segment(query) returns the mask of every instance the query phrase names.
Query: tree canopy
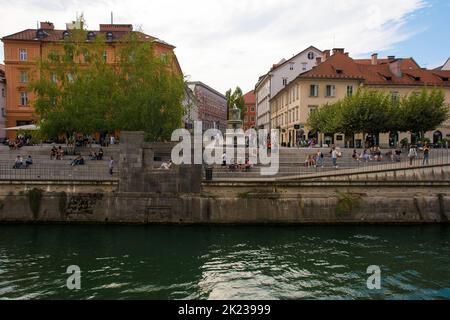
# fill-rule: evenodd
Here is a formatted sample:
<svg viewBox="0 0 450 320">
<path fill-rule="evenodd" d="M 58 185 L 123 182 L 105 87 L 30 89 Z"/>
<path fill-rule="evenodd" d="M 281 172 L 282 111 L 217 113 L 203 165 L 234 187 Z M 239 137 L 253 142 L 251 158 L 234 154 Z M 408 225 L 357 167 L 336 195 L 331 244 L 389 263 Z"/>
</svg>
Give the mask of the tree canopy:
<svg viewBox="0 0 450 320">
<path fill-rule="evenodd" d="M 422 137 L 424 133 L 435 129 L 448 119 L 449 113 L 448 107 L 445 103 L 445 98 L 442 91 L 435 88 L 430 90 L 423 88 L 420 93 L 412 93 L 400 100 L 393 99 L 391 95 L 375 90 L 359 90 L 355 95 L 347 97 L 332 104 L 327 104 L 311 114 L 308 121 L 308 126 L 314 131 L 318 131 L 324 133 L 342 133 L 348 135 L 352 135 L 357 133 L 370 134 L 376 134 L 400 131 L 407 132 L 420 133 Z"/>
<path fill-rule="evenodd" d="M 157 56 L 152 43 L 139 40 L 135 34 L 131 34 L 116 44 L 113 58 L 106 56 L 107 48 L 106 37 L 99 35 L 91 41 L 85 41 L 87 34 L 85 30 L 73 30 L 62 44 L 57 44 L 38 64 L 38 73 L 29 86 L 36 93 L 35 108 L 41 129 L 46 136 L 53 137 L 63 134 L 69 136 L 75 133 L 92 134 L 96 132 L 112 132 L 116 130 L 145 131 L 148 140 L 169 139 L 173 130 L 180 127 L 184 111 L 182 104 L 184 93 L 184 84 L 182 76 L 174 72 L 171 66 L 173 58 L 169 55 Z"/>
<path fill-rule="evenodd" d="M 419 134 L 422 139 L 425 132 L 434 130 L 441 124 L 447 120 L 449 115 L 449 110 L 448 105 L 445 104 L 445 97 L 442 90 L 435 89 L 429 90 L 424 89 L 419 93 L 414 93 L 403 98 L 400 105 L 400 110 L 401 120 L 399 123 L 400 131 L 407 131 Z"/>
</svg>

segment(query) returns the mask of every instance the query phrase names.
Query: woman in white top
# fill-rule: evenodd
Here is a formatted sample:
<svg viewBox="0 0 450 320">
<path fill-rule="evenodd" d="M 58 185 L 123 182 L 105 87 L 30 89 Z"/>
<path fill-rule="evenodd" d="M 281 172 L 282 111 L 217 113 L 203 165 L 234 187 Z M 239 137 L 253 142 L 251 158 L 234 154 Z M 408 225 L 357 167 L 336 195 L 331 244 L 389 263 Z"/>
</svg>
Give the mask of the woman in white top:
<svg viewBox="0 0 450 320">
<path fill-rule="evenodd" d="M 410 161 L 410 164 L 412 167 L 414 159 L 416 158 L 418 154 L 417 153 L 416 146 L 412 145 L 410 148 L 408 155 L 408 157 Z"/>
</svg>

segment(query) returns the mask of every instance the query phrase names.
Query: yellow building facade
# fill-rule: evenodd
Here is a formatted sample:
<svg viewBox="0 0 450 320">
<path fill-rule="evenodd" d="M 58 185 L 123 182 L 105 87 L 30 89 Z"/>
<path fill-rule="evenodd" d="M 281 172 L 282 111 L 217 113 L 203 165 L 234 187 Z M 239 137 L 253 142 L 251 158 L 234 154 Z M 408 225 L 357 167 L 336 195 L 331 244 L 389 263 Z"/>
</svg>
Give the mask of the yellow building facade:
<svg viewBox="0 0 450 320">
<path fill-rule="evenodd" d="M 396 76 L 387 72 L 388 59 L 369 63 L 365 60 L 353 60 L 343 53 L 338 51 L 324 62 L 318 60 L 318 65 L 309 72 L 301 75 L 291 82 L 279 93 L 270 100 L 272 128 L 280 130 L 280 143 L 285 146 L 292 147 L 309 143 L 313 140 L 315 144 L 326 145 L 334 144 L 341 147 L 365 147 L 368 140 L 374 139 L 375 143 L 383 147 L 396 146 L 402 139 L 407 138 L 410 143 L 413 138 L 410 133 L 393 133 L 381 134 L 377 137 L 363 136 L 359 133 L 353 137 L 346 137 L 342 134 L 313 132 L 307 125 L 309 115 L 322 106 L 334 103 L 356 93 L 359 88 L 368 88 L 378 90 L 392 95 L 395 100 L 415 92 L 419 92 L 425 87 L 442 89 L 445 93 L 446 103 L 450 105 L 450 88 L 446 73 L 438 73 L 443 77 L 437 77 L 437 83 L 429 84 L 414 80 L 419 83 L 400 83 L 409 81 L 409 79 L 394 79 L 398 81 L 388 80 Z M 448 120 L 441 127 L 434 131 L 426 133 L 426 137 L 435 142 L 444 138 L 450 139 L 450 121 Z M 401 77 L 407 76 L 408 69 L 412 74 L 415 63 L 412 59 L 405 62 L 407 70 L 403 73 Z M 385 83 L 377 78 L 379 73 L 383 74 L 386 79 Z M 430 70 L 420 69 L 417 73 L 434 73 Z M 371 69 L 379 70 L 376 76 Z M 427 79 L 431 76 L 426 74 L 422 76 Z"/>
</svg>

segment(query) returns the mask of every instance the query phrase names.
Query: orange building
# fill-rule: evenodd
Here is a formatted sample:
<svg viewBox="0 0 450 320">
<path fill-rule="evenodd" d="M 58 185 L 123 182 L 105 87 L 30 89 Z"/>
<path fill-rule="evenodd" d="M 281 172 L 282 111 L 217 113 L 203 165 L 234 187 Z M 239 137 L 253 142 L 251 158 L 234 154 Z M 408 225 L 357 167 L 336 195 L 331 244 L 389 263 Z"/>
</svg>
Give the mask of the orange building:
<svg viewBox="0 0 450 320">
<path fill-rule="evenodd" d="M 246 94 L 243 97 L 245 101 L 245 111 L 244 126 L 244 130 L 247 130 L 256 126 L 256 99 L 255 92 L 251 91 Z"/>
<path fill-rule="evenodd" d="M 36 117 L 32 103 L 35 98 L 34 94 L 27 90 L 30 75 L 35 73 L 36 69 L 36 64 L 42 57 L 46 57 L 50 50 L 56 46 L 62 45 L 64 38 L 70 35 L 71 28 L 69 23 L 66 30 L 56 30 L 51 22 L 41 22 L 40 29 L 29 29 L 1 38 L 4 45 L 5 75 L 7 80 L 6 97 L 6 127 L 12 127 L 30 124 L 36 121 Z M 116 49 L 119 45 L 121 39 L 133 32 L 137 35 L 139 40 L 152 42 L 154 45 L 155 55 L 160 56 L 163 60 L 172 57 L 173 69 L 182 76 L 182 71 L 174 52 L 175 47 L 161 40 L 138 31 L 133 31 L 133 26 L 126 24 L 101 24 L 98 31 L 87 31 L 87 37 L 86 41 L 93 41 L 94 38 L 99 37 L 104 38 L 107 45 L 105 52 L 105 58 L 108 63 L 114 63 Z M 10 130 L 7 134 L 8 138 L 13 138 L 17 133 Z"/>
</svg>

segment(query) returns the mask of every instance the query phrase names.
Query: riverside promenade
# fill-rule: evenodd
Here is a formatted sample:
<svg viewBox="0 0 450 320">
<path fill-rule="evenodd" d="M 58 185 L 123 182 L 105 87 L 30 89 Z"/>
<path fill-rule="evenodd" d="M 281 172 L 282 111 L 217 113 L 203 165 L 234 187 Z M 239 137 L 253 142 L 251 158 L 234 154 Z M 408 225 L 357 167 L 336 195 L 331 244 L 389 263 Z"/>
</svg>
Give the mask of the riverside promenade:
<svg viewBox="0 0 450 320">
<path fill-rule="evenodd" d="M 161 162 L 169 160 L 173 144 L 145 143 L 141 132 L 123 132 L 120 146 L 105 150 L 104 161 L 87 161 L 85 166 L 69 166 L 70 158 L 58 161 L 49 159 L 50 146 L 35 149 L 11 150 L 3 149 L 0 157 L 5 165 L 5 170 L 0 172 L 0 222 L 53 223 L 186 224 L 356 224 L 403 224 L 446 223 L 450 222 L 450 158 L 447 150 L 437 149 L 432 150 L 430 164 L 423 166 L 420 156 L 411 165 L 404 154 L 399 162 L 381 161 L 357 162 L 350 157 L 353 150 L 343 150 L 343 156 L 338 160 L 339 168 L 333 168 L 324 148 L 324 169 L 304 166 L 305 156 L 318 151 L 313 149 L 280 149 L 280 174 L 273 177 L 262 177 L 258 175 L 258 164 L 249 172 L 226 172 L 222 166 L 215 167 L 212 181 L 206 181 L 202 165 L 186 166 L 175 166 L 168 170 L 159 169 Z M 28 169 L 11 169 L 18 153 L 25 158 L 30 152 L 37 161 Z M 109 175 L 107 160 L 109 156 L 117 157 L 117 167 L 113 175 Z M 81 151 L 84 157 L 89 153 L 88 149 Z"/>
</svg>

